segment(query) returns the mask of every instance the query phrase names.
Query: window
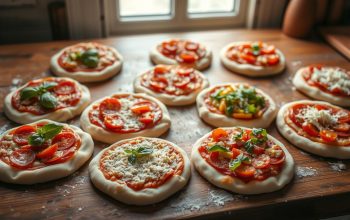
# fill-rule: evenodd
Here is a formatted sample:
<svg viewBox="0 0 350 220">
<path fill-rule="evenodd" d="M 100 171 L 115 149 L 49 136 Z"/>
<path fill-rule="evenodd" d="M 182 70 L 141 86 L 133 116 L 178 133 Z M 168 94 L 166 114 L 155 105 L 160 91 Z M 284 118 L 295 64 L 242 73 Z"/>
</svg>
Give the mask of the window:
<svg viewBox="0 0 350 220">
<path fill-rule="evenodd" d="M 244 27 L 246 23 L 246 18 L 249 1 L 245 0 L 106 0 L 104 6 L 107 35 L 152 32 L 161 32 L 181 30 L 191 30 L 209 28 L 232 27 Z"/>
</svg>

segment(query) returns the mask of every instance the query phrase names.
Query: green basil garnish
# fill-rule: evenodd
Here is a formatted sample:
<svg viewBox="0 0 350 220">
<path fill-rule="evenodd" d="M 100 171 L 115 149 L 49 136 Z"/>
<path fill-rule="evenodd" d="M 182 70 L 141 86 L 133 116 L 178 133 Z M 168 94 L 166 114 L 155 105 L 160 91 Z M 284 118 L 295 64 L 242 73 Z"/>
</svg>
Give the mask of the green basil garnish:
<svg viewBox="0 0 350 220">
<path fill-rule="evenodd" d="M 228 152 L 230 151 L 226 148 L 222 146 L 218 145 L 215 145 L 211 147 L 207 150 L 210 152 Z"/>
<path fill-rule="evenodd" d="M 149 148 L 139 147 L 139 148 L 131 150 L 128 150 L 128 149 L 124 151 L 125 153 L 129 154 L 128 158 L 128 162 L 131 164 L 135 164 L 137 160 L 137 158 L 144 156 L 149 155 L 153 153 L 153 149 Z"/>
<path fill-rule="evenodd" d="M 242 162 L 249 161 L 250 161 L 249 157 L 248 157 L 241 153 L 242 154 L 238 155 L 235 159 L 231 160 L 229 164 L 229 168 L 232 172 L 242 164 Z"/>
<path fill-rule="evenodd" d="M 39 104 L 43 107 L 49 109 L 55 108 L 57 104 L 57 100 L 48 90 L 53 88 L 58 85 L 57 84 L 56 82 L 45 82 L 40 85 L 41 86 L 35 87 L 29 87 L 23 88 L 20 92 L 20 100 L 23 101 L 31 99 L 35 97 L 39 97 Z"/>
<path fill-rule="evenodd" d="M 23 88 L 20 92 L 20 99 L 21 101 L 28 100 L 37 96 L 38 96 L 38 88 L 34 87 L 25 87 L 27 88 Z"/>
<path fill-rule="evenodd" d="M 28 140 L 29 144 L 33 146 L 39 146 L 43 144 L 46 141 L 50 139 L 51 139 L 62 131 L 63 127 L 62 125 L 52 124 L 47 124 L 41 127 L 42 128 L 37 129 L 37 132 L 31 135 Z"/>
<path fill-rule="evenodd" d="M 46 93 L 41 94 L 39 98 L 39 102 L 42 107 L 49 109 L 55 108 L 57 104 L 57 100 L 55 96 L 54 97 L 51 93 L 47 92 L 44 92 Z"/>
</svg>

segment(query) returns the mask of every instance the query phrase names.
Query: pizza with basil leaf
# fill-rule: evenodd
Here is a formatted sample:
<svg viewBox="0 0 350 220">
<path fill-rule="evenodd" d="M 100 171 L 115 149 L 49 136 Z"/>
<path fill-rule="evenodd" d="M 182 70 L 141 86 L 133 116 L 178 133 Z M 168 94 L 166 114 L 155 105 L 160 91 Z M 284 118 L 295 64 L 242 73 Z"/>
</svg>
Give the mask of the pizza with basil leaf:
<svg viewBox="0 0 350 220">
<path fill-rule="evenodd" d="M 153 204 L 161 201 L 167 198 L 184 187 L 190 178 L 190 161 L 185 152 L 178 146 L 168 141 L 156 138 L 137 137 L 120 141 L 101 151 L 91 162 L 89 166 L 89 170 L 91 181 L 97 188 L 115 199 L 128 204 L 141 205 Z"/>
<path fill-rule="evenodd" d="M 86 43 L 81 43 L 70 46 L 63 49 L 51 58 L 51 69 L 56 75 L 61 76 L 69 77 L 74 79 L 80 82 L 93 82 L 105 80 L 117 74 L 121 70 L 123 59 L 119 52 L 115 48 L 94 42 L 88 42 Z"/>
<path fill-rule="evenodd" d="M 333 105 L 326 102 L 318 101 L 302 100 L 285 104 L 279 111 L 276 122 L 280 133 L 294 145 L 304 150 L 320 156 L 344 159 L 350 159 L 350 112 L 347 110 Z"/>
<path fill-rule="evenodd" d="M 89 103 L 91 98 L 90 93 L 87 87 L 70 78 L 60 77 L 49 77 L 30 81 L 21 87 L 7 95 L 5 99 L 4 110 L 5 113 L 8 118 L 20 124 L 31 123 L 43 119 L 48 119 L 56 121 L 66 121 L 80 114 Z"/>
<path fill-rule="evenodd" d="M 119 93 L 97 100 L 85 109 L 80 119 L 80 123 L 83 129 L 92 135 L 93 138 L 100 141 L 111 144 L 120 140 L 139 136 L 154 137 L 158 137 L 169 129 L 170 125 L 170 116 L 165 106 L 158 100 L 145 94 Z"/>
<path fill-rule="evenodd" d="M 42 120 L 31 124 L 27 124 L 7 131 L 0 136 L 0 180 L 6 182 L 20 184 L 33 184 L 58 179 L 69 175 L 81 167 L 91 156 L 93 152 L 94 145 L 90 135 L 82 131 L 77 127 L 59 123 L 48 120 Z"/>
<path fill-rule="evenodd" d="M 261 128 L 227 127 L 225 128 L 218 128 L 207 134 L 198 140 L 193 146 L 191 158 L 192 162 L 197 170 L 202 176 L 213 184 L 219 187 L 236 193 L 247 194 L 257 194 L 275 191 L 280 189 L 290 182 L 294 174 L 294 160 L 283 144 L 268 134 L 266 130 Z"/>
</svg>

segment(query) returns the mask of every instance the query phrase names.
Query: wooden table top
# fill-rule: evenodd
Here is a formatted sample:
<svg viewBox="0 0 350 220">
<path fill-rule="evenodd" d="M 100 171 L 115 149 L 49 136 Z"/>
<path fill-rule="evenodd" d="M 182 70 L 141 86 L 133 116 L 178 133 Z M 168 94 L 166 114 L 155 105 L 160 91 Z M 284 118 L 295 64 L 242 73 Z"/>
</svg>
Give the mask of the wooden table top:
<svg viewBox="0 0 350 220">
<path fill-rule="evenodd" d="M 0 219 L 40 219 L 47 218 L 64 219 L 68 218 L 79 219 L 105 219 L 110 216 L 127 219 L 141 219 L 196 218 L 203 217 L 210 218 L 225 217 L 229 218 L 246 217 L 260 218 L 264 217 L 315 218 L 339 215 L 350 212 L 350 161 L 327 159 L 305 153 L 292 145 L 277 132 L 275 122 L 268 128 L 268 132 L 284 143 L 296 161 L 296 174 L 292 182 L 280 191 L 261 195 L 247 196 L 229 193 L 210 184 L 193 169 L 191 179 L 184 189 L 162 202 L 154 205 L 141 207 L 125 205 L 112 199 L 94 188 L 88 177 L 87 162 L 80 170 L 68 177 L 47 183 L 25 186 L 0 183 Z M 116 47 L 124 57 L 125 61 L 121 74 L 105 82 L 87 84 L 94 100 L 118 91 L 132 91 L 132 83 L 136 74 L 153 66 L 148 56 L 150 48 L 162 40 L 175 37 L 192 39 L 208 45 L 213 51 L 213 61 L 211 67 L 204 72 L 212 85 L 223 82 L 247 82 L 267 92 L 275 100 L 279 107 L 286 102 L 307 98 L 293 88 L 291 80 L 297 69 L 305 65 L 316 63 L 322 63 L 350 69 L 350 63 L 330 47 L 320 41 L 308 41 L 289 38 L 285 36 L 278 30 L 222 30 L 212 31 L 126 36 L 97 40 L 99 42 Z M 4 97 L 12 90 L 32 79 L 50 75 L 49 68 L 50 57 L 60 49 L 77 42 L 57 42 L 0 46 L 0 106 L 2 110 Z M 250 78 L 231 73 L 222 66 L 218 56 L 221 48 L 228 43 L 243 40 L 261 40 L 275 45 L 286 55 L 287 67 L 282 75 L 258 79 Z M 195 105 L 183 107 L 169 107 L 172 123 L 171 130 L 160 137 L 178 144 L 190 155 L 192 144 L 203 135 L 213 129 L 200 120 Z M 0 133 L 17 125 L 0 114 Z M 102 149 L 109 145 L 96 142 L 94 156 Z M 68 122 L 79 126 L 79 117 Z"/>
</svg>

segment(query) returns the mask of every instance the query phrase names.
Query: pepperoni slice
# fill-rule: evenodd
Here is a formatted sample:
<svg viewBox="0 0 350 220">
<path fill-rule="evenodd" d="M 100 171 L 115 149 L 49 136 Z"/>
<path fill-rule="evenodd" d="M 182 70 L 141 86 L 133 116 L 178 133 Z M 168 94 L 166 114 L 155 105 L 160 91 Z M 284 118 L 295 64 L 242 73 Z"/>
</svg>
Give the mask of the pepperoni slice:
<svg viewBox="0 0 350 220">
<path fill-rule="evenodd" d="M 60 81 L 58 85 L 54 87 L 54 92 L 59 95 L 68 95 L 76 92 L 76 87 L 74 83 L 70 81 Z"/>
<path fill-rule="evenodd" d="M 106 115 L 113 115 L 117 113 L 120 109 L 121 108 L 121 104 L 118 99 L 114 98 L 105 98 L 101 103 L 99 107 L 100 114 L 103 118 Z"/>
<path fill-rule="evenodd" d="M 115 115 L 108 115 L 104 117 L 104 125 L 105 125 L 107 129 L 114 130 L 119 130 L 123 128 L 124 124 L 123 120 L 119 117 L 121 116 Z"/>
<path fill-rule="evenodd" d="M 36 154 L 36 157 L 41 159 L 48 158 L 52 158 L 58 149 L 58 144 L 57 143 L 50 146 Z"/>
<path fill-rule="evenodd" d="M 28 140 L 29 136 L 30 136 L 36 132 L 36 128 L 34 126 L 26 125 L 25 125 L 20 127 L 15 130 L 13 136 L 13 140 L 16 144 L 21 145 L 26 145 L 28 144 Z"/>
<path fill-rule="evenodd" d="M 260 154 L 262 155 L 257 156 L 259 157 L 253 158 L 252 163 L 253 167 L 257 169 L 264 169 L 268 167 L 269 167 L 270 163 L 270 158 L 269 156 L 265 154 Z"/>
<path fill-rule="evenodd" d="M 54 137 L 52 141 L 53 144 L 57 144 L 58 146 L 58 150 L 64 150 L 69 148 L 75 145 L 76 141 L 76 138 L 74 134 L 70 132 L 62 132 Z"/>
<path fill-rule="evenodd" d="M 160 91 L 164 89 L 168 86 L 168 82 L 166 78 L 162 77 L 154 77 L 154 79 L 153 77 L 149 83 L 152 88 L 157 91 Z"/>
<path fill-rule="evenodd" d="M 10 155 L 9 159 L 10 165 L 19 169 L 26 169 L 32 167 L 35 159 L 35 155 L 34 151 L 29 148 L 22 148 L 15 151 Z"/>
</svg>

